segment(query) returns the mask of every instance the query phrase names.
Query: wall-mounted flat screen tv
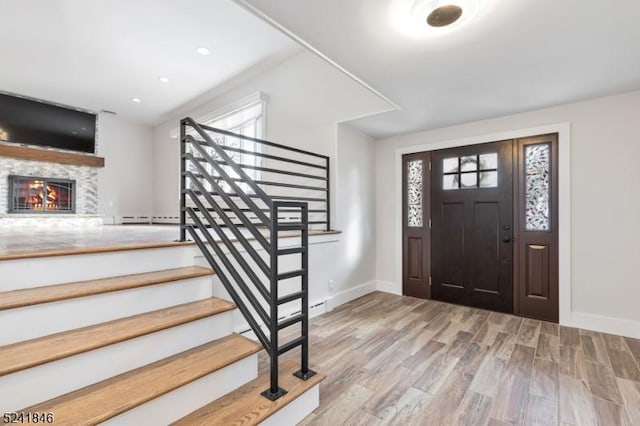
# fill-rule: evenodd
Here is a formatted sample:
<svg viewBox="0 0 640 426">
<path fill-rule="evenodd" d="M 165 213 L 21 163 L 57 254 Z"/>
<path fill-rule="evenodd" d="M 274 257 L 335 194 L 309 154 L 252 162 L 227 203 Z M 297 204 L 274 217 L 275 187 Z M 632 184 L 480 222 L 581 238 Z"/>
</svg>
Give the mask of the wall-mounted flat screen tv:
<svg viewBox="0 0 640 426">
<path fill-rule="evenodd" d="M 96 123 L 96 115 L 89 113 L 59 106 L 0 93 L 0 141 L 39 146 L 90 153 L 95 153 Z"/>
</svg>

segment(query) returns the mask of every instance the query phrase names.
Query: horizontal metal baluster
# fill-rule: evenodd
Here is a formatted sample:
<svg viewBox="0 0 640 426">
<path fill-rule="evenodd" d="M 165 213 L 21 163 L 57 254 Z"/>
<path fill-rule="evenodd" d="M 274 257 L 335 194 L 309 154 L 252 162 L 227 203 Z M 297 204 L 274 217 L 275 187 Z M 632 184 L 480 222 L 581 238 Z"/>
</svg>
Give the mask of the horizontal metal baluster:
<svg viewBox="0 0 640 426">
<path fill-rule="evenodd" d="M 304 150 L 264 140 L 243 135 L 197 123 L 192 118 L 187 118 L 182 121 L 187 121 L 187 123 L 195 127 L 196 126 L 202 129 L 216 133 L 254 142 L 267 146 L 278 148 L 289 151 L 324 159 L 330 158 L 327 156 Z"/>
<path fill-rule="evenodd" d="M 329 190 L 324 187 L 319 187 L 303 185 L 292 184 L 280 182 L 260 180 L 254 180 L 255 183 L 259 185 L 284 187 L 288 188 L 309 190 L 314 191 L 320 191 L 325 192 Z M 205 175 L 195 174 L 193 175 L 197 178 L 205 178 Z M 235 182 L 244 182 L 242 179 L 238 178 L 231 179 Z M 213 179 L 220 180 L 225 180 L 219 177 L 212 176 Z"/>
<path fill-rule="evenodd" d="M 232 193 L 212 191 L 204 191 L 203 193 L 197 192 L 196 193 L 201 196 L 204 192 L 214 196 L 222 196 L 223 193 L 230 197 L 239 197 L 243 199 L 243 202 L 245 197 L 250 198 L 262 198 L 258 195 L 254 194 L 237 193 Z M 300 197 L 292 196 L 279 196 L 275 195 L 271 197 L 274 200 L 289 200 L 296 201 L 300 200 L 305 201 L 326 202 L 325 198 Z"/>
<path fill-rule="evenodd" d="M 250 155 L 252 156 L 269 159 L 281 161 L 304 166 L 317 168 L 324 169 L 325 165 L 310 163 L 269 154 L 265 154 L 260 152 L 252 151 L 234 147 L 224 145 L 220 145 L 222 149 L 233 152 Z M 204 141 L 202 141 L 195 139 L 195 142 L 199 143 L 202 145 L 209 145 Z"/>
<path fill-rule="evenodd" d="M 302 177 L 311 179 L 322 180 L 326 181 L 327 177 L 296 172 L 279 170 L 279 169 L 268 168 L 260 166 L 256 166 L 244 164 L 238 164 L 239 167 L 243 169 L 248 169 L 266 172 L 269 173 L 279 174 L 291 176 Z M 216 160 L 214 162 L 219 165 L 224 166 L 229 166 L 228 162 Z M 198 157 L 194 157 L 195 162 L 196 161 L 208 163 L 209 161 L 204 158 Z"/>
</svg>

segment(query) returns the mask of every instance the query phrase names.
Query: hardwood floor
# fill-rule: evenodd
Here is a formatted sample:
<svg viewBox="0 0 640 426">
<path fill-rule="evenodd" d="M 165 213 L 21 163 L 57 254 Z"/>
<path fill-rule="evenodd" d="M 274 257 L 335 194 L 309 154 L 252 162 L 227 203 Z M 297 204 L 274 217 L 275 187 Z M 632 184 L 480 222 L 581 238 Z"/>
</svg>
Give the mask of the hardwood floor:
<svg viewBox="0 0 640 426">
<path fill-rule="evenodd" d="M 328 375 L 321 385 L 321 403 L 319 408 L 304 421 L 304 425 L 538 425 L 640 425 L 640 340 L 564 327 L 554 324 L 471 308 L 383 293 L 374 293 L 344 305 L 311 321 L 311 367 Z M 265 352 L 260 355 L 262 370 L 267 368 Z M 292 351 L 284 358 L 296 358 L 300 353 Z"/>
</svg>

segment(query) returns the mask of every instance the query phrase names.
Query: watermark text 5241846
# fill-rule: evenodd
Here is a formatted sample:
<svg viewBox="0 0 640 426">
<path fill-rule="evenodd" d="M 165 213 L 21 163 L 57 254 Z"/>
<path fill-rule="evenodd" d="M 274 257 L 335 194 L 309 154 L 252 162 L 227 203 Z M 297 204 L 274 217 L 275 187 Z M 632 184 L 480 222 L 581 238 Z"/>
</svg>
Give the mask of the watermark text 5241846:
<svg viewBox="0 0 640 426">
<path fill-rule="evenodd" d="M 4 424 L 49 424 L 54 423 L 55 417 L 53 413 L 49 412 L 45 412 L 41 413 L 37 412 L 4 412 L 2 419 Z"/>
</svg>

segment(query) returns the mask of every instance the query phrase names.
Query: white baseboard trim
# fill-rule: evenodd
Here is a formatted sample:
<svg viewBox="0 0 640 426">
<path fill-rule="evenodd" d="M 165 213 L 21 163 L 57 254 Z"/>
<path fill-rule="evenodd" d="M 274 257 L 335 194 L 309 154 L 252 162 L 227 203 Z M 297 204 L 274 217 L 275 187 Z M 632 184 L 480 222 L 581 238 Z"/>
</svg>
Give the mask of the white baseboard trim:
<svg viewBox="0 0 640 426">
<path fill-rule="evenodd" d="M 376 289 L 379 291 L 393 294 L 398 295 L 402 295 L 402 287 L 393 282 L 383 281 L 377 281 L 376 285 Z"/>
<path fill-rule="evenodd" d="M 179 225 L 180 223 L 180 218 L 177 216 L 152 216 L 151 220 L 153 224 L 166 224 Z"/>
<path fill-rule="evenodd" d="M 345 303 L 363 296 L 372 292 L 376 291 L 376 281 L 371 281 L 345 290 L 341 292 L 332 295 L 326 298 L 326 312 L 330 312 L 336 307 Z"/>
<path fill-rule="evenodd" d="M 629 320 L 602 316 L 578 312 L 572 312 L 572 326 L 589 330 L 625 336 L 640 339 L 640 322 Z"/>
<path fill-rule="evenodd" d="M 103 225 L 112 225 L 135 224 L 151 224 L 153 219 L 149 216 L 140 216 L 135 215 L 131 216 L 107 216 L 103 217 Z"/>
</svg>

